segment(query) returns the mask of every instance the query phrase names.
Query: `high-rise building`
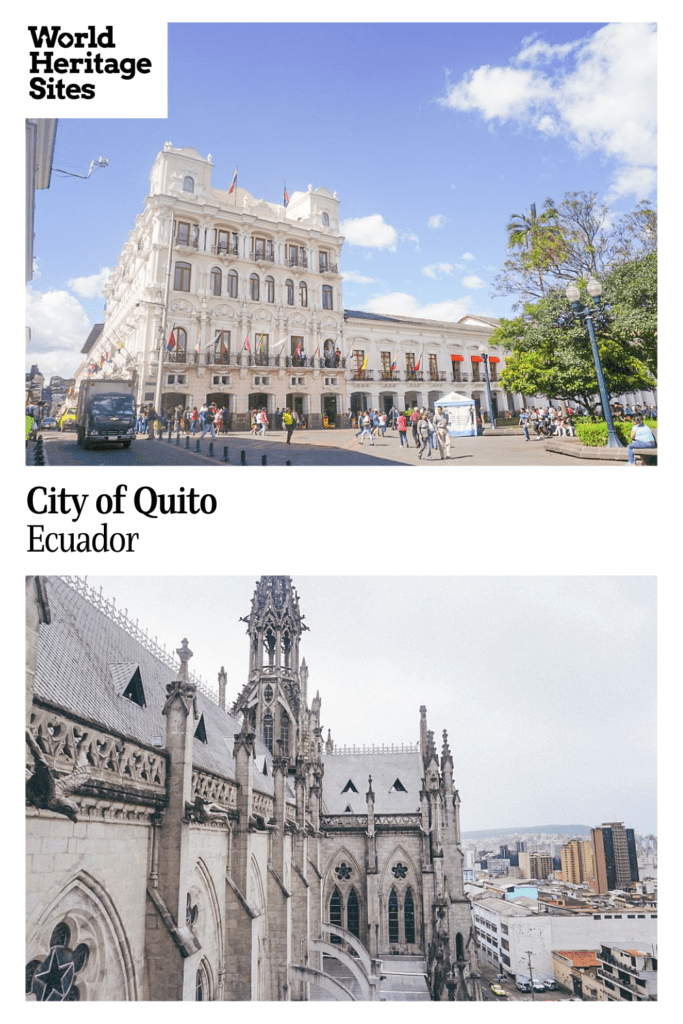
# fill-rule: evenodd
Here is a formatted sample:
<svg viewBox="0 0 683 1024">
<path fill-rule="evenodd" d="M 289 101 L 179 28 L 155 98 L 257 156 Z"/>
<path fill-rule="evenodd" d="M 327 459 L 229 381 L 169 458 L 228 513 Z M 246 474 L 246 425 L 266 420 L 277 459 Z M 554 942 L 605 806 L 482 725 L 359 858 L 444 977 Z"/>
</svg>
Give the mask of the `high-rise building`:
<svg viewBox="0 0 683 1024">
<path fill-rule="evenodd" d="M 591 830 L 591 841 L 593 857 L 593 872 L 590 883 L 594 891 L 601 893 L 617 889 L 628 889 L 632 882 L 639 880 L 634 830 L 625 828 L 622 822 L 611 822 Z"/>
<path fill-rule="evenodd" d="M 573 839 L 563 846 L 560 853 L 562 877 L 564 881 L 579 885 L 594 874 L 593 865 L 592 847 L 590 841 L 586 840 Z"/>
</svg>

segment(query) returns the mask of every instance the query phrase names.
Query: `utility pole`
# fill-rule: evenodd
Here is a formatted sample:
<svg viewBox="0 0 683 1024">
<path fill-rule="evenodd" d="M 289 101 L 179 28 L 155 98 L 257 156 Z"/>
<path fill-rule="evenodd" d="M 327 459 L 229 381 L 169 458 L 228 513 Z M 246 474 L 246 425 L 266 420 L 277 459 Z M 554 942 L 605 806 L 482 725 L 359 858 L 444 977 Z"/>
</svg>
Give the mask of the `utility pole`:
<svg viewBox="0 0 683 1024">
<path fill-rule="evenodd" d="M 532 1001 L 535 1001 L 535 996 L 533 983 L 532 962 L 531 964 L 532 951 L 526 951 L 528 956 L 529 962 L 529 974 L 531 989 L 531 995 Z"/>
</svg>

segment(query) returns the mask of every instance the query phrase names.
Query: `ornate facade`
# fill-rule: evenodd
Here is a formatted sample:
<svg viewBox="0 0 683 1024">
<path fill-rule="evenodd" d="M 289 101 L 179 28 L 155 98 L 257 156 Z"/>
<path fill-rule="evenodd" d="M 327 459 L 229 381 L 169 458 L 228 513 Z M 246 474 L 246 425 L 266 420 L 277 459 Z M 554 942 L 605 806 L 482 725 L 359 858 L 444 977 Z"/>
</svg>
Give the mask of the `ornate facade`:
<svg viewBox="0 0 683 1024">
<path fill-rule="evenodd" d="M 192 652 L 184 639 L 172 657 L 78 580 L 36 577 L 27 579 L 27 869 L 26 992 L 31 1001 L 401 999 L 391 979 L 411 979 L 413 998 L 479 998 L 469 901 L 463 891 L 458 794 L 453 782 L 453 760 L 445 732 L 439 757 L 424 706 L 420 710 L 420 742 L 413 748 L 340 748 L 322 737 L 319 693 L 309 703 L 307 667 L 299 652 L 305 624 L 290 577 L 264 576 L 258 581 L 246 623 L 250 652 L 249 677 L 230 710 L 226 708 L 227 674 L 218 672 L 219 696 L 211 695 L 189 670 Z"/>
</svg>

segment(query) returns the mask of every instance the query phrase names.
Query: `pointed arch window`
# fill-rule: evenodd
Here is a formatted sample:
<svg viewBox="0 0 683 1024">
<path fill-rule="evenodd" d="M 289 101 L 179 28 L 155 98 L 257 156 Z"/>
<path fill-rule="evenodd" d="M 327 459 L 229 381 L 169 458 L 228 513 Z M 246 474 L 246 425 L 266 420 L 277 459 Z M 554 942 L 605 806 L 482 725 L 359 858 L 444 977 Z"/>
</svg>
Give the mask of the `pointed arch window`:
<svg viewBox="0 0 683 1024">
<path fill-rule="evenodd" d="M 204 718 L 203 714 L 202 714 L 195 730 L 194 737 L 200 741 L 206 744 L 208 742 Z"/>
<path fill-rule="evenodd" d="M 343 927 L 343 906 L 341 893 L 336 885 L 330 897 L 329 908 L 329 922 L 339 927 Z M 331 939 L 332 944 L 341 944 L 341 938 L 332 934 Z"/>
<path fill-rule="evenodd" d="M 264 715 L 263 722 L 263 741 L 271 753 L 273 752 L 273 715 L 269 712 Z"/>
<path fill-rule="evenodd" d="M 283 757 L 288 757 L 290 748 L 290 718 L 286 711 L 282 711 L 280 719 L 280 739 L 281 743 L 280 750 L 280 755 Z"/>
<path fill-rule="evenodd" d="M 347 930 L 360 939 L 360 909 L 358 897 L 355 888 L 351 888 L 347 900 Z"/>
<path fill-rule="evenodd" d="M 399 940 L 399 905 L 396 891 L 393 887 L 390 892 L 388 903 L 388 935 L 390 944 L 398 944 Z"/>
<path fill-rule="evenodd" d="M 289 632 L 287 629 L 282 638 L 282 647 L 284 658 L 284 668 L 291 668 L 291 660 L 292 640 Z"/>
<path fill-rule="evenodd" d="M 268 658 L 268 665 L 270 666 L 274 665 L 275 659 L 276 640 L 275 635 L 271 627 L 269 627 L 266 632 L 264 639 L 264 645 L 266 649 Z"/>
<path fill-rule="evenodd" d="M 415 909 L 412 888 L 408 886 L 404 898 L 404 930 L 406 943 L 415 943 Z"/>
</svg>

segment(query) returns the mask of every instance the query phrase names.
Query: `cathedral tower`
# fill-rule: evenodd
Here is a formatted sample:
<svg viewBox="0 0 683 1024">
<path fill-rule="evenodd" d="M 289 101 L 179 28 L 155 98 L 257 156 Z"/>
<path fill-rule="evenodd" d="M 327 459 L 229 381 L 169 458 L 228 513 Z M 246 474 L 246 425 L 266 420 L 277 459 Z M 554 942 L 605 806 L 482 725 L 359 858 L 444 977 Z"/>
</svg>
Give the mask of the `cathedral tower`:
<svg viewBox="0 0 683 1024">
<path fill-rule="evenodd" d="M 249 679 L 234 705 L 232 712 L 245 714 L 254 733 L 262 739 L 273 755 L 287 758 L 291 769 L 299 758 L 309 758 L 313 752 L 310 746 L 315 737 L 310 735 L 307 701 L 307 670 L 305 662 L 299 664 L 299 647 L 301 635 L 307 628 L 300 613 L 298 596 L 289 576 L 262 576 L 256 586 L 250 614 L 242 619 L 246 624 L 250 642 Z"/>
</svg>

